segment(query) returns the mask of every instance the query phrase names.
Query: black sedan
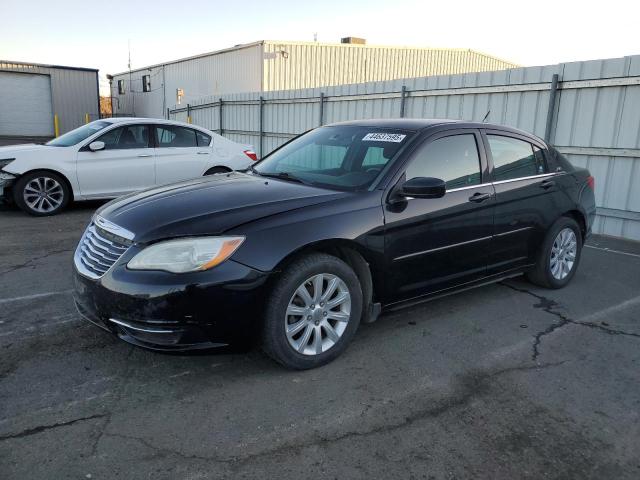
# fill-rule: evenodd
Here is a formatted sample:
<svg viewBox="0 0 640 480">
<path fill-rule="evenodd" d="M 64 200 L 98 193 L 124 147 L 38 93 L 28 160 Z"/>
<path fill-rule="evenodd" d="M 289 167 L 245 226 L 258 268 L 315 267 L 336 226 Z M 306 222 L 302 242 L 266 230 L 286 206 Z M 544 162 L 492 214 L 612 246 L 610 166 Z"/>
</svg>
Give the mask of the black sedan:
<svg viewBox="0 0 640 480">
<path fill-rule="evenodd" d="M 595 217 L 594 182 L 587 170 L 573 167 L 559 152 L 535 136 L 504 126 L 439 120 L 372 120 L 340 123 L 309 131 L 284 145 L 246 171 L 227 173 L 147 190 L 112 201 L 98 210 L 83 236 L 74 256 L 76 305 L 85 318 L 129 342 L 146 348 L 176 351 L 211 348 L 256 338 L 271 357 L 288 367 L 299 369 L 316 367 L 334 359 L 348 346 L 360 323 L 374 321 L 382 309 L 392 309 L 524 273 L 532 282 L 550 288 L 564 287 L 576 272 L 584 239 L 589 233 Z"/>
</svg>

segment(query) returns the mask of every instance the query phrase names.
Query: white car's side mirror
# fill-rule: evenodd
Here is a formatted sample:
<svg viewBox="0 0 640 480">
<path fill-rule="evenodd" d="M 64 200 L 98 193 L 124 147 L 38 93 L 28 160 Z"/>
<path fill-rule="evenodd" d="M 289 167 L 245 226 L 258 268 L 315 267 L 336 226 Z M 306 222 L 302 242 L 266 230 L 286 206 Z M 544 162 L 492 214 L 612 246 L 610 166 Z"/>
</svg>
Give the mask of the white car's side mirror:
<svg viewBox="0 0 640 480">
<path fill-rule="evenodd" d="M 99 151 L 104 149 L 105 147 L 105 143 L 101 141 L 94 141 L 89 145 L 89 149 L 92 151 Z"/>
</svg>

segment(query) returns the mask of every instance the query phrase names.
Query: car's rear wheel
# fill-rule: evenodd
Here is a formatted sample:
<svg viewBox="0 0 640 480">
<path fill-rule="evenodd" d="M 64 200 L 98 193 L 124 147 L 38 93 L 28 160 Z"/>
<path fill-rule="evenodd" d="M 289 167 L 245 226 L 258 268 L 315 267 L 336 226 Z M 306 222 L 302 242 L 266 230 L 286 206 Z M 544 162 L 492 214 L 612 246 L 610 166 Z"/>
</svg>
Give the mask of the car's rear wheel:
<svg viewBox="0 0 640 480">
<path fill-rule="evenodd" d="M 226 167 L 218 166 L 214 167 L 213 167 L 206 171 L 204 175 L 209 175 L 221 173 L 227 173 L 232 171 L 232 170 Z"/>
<path fill-rule="evenodd" d="M 13 187 L 13 195 L 15 203 L 24 211 L 35 216 L 47 216 L 56 214 L 60 211 L 68 204 L 71 195 L 70 190 L 65 180 L 59 175 L 55 173 L 46 171 L 36 171 L 27 174 L 19 178 Z"/>
<path fill-rule="evenodd" d="M 263 333 L 263 349 L 275 360 L 287 367 L 295 369 L 308 369 L 323 365 L 333 360 L 345 350 L 358 328 L 362 307 L 362 291 L 357 275 L 344 261 L 332 256 L 318 253 L 308 255 L 290 264 L 275 285 L 267 301 Z"/>
<path fill-rule="evenodd" d="M 527 273 L 527 278 L 533 283 L 548 288 L 561 288 L 568 284 L 573 277 L 577 269 L 581 255 L 582 247 L 582 238 L 581 229 L 574 219 L 567 217 L 561 217 L 550 228 L 541 246 L 535 267 Z"/>
</svg>

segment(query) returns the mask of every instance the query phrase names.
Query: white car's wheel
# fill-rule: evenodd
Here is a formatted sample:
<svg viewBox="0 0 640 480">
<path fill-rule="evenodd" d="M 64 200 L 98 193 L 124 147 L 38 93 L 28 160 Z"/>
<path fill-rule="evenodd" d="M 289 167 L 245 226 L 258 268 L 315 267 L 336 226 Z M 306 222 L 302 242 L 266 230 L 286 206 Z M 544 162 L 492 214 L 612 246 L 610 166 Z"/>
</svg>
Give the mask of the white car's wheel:
<svg viewBox="0 0 640 480">
<path fill-rule="evenodd" d="M 211 175 L 221 173 L 227 173 L 232 171 L 232 170 L 226 167 L 218 166 L 214 167 L 213 167 L 206 171 L 204 175 Z"/>
<path fill-rule="evenodd" d="M 13 195 L 15 203 L 24 211 L 35 216 L 47 216 L 56 214 L 66 206 L 70 199 L 70 190 L 65 180 L 59 175 L 52 172 L 44 171 L 35 171 L 20 177 L 13 187 Z"/>
</svg>

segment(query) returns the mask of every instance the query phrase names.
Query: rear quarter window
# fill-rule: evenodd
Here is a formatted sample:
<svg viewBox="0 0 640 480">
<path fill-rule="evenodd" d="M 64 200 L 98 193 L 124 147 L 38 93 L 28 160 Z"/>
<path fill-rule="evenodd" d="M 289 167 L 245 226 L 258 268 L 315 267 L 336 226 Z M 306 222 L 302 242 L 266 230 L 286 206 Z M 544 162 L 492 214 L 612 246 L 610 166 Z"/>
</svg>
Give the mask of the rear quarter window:
<svg viewBox="0 0 640 480">
<path fill-rule="evenodd" d="M 196 134 L 197 144 L 198 147 L 209 146 L 211 141 L 211 136 L 204 133 L 200 131 L 196 130 Z"/>
<path fill-rule="evenodd" d="M 575 167 L 571 164 L 569 160 L 553 146 L 549 146 L 548 155 L 550 171 L 553 172 L 561 171 L 570 172 L 574 171 Z"/>
</svg>

